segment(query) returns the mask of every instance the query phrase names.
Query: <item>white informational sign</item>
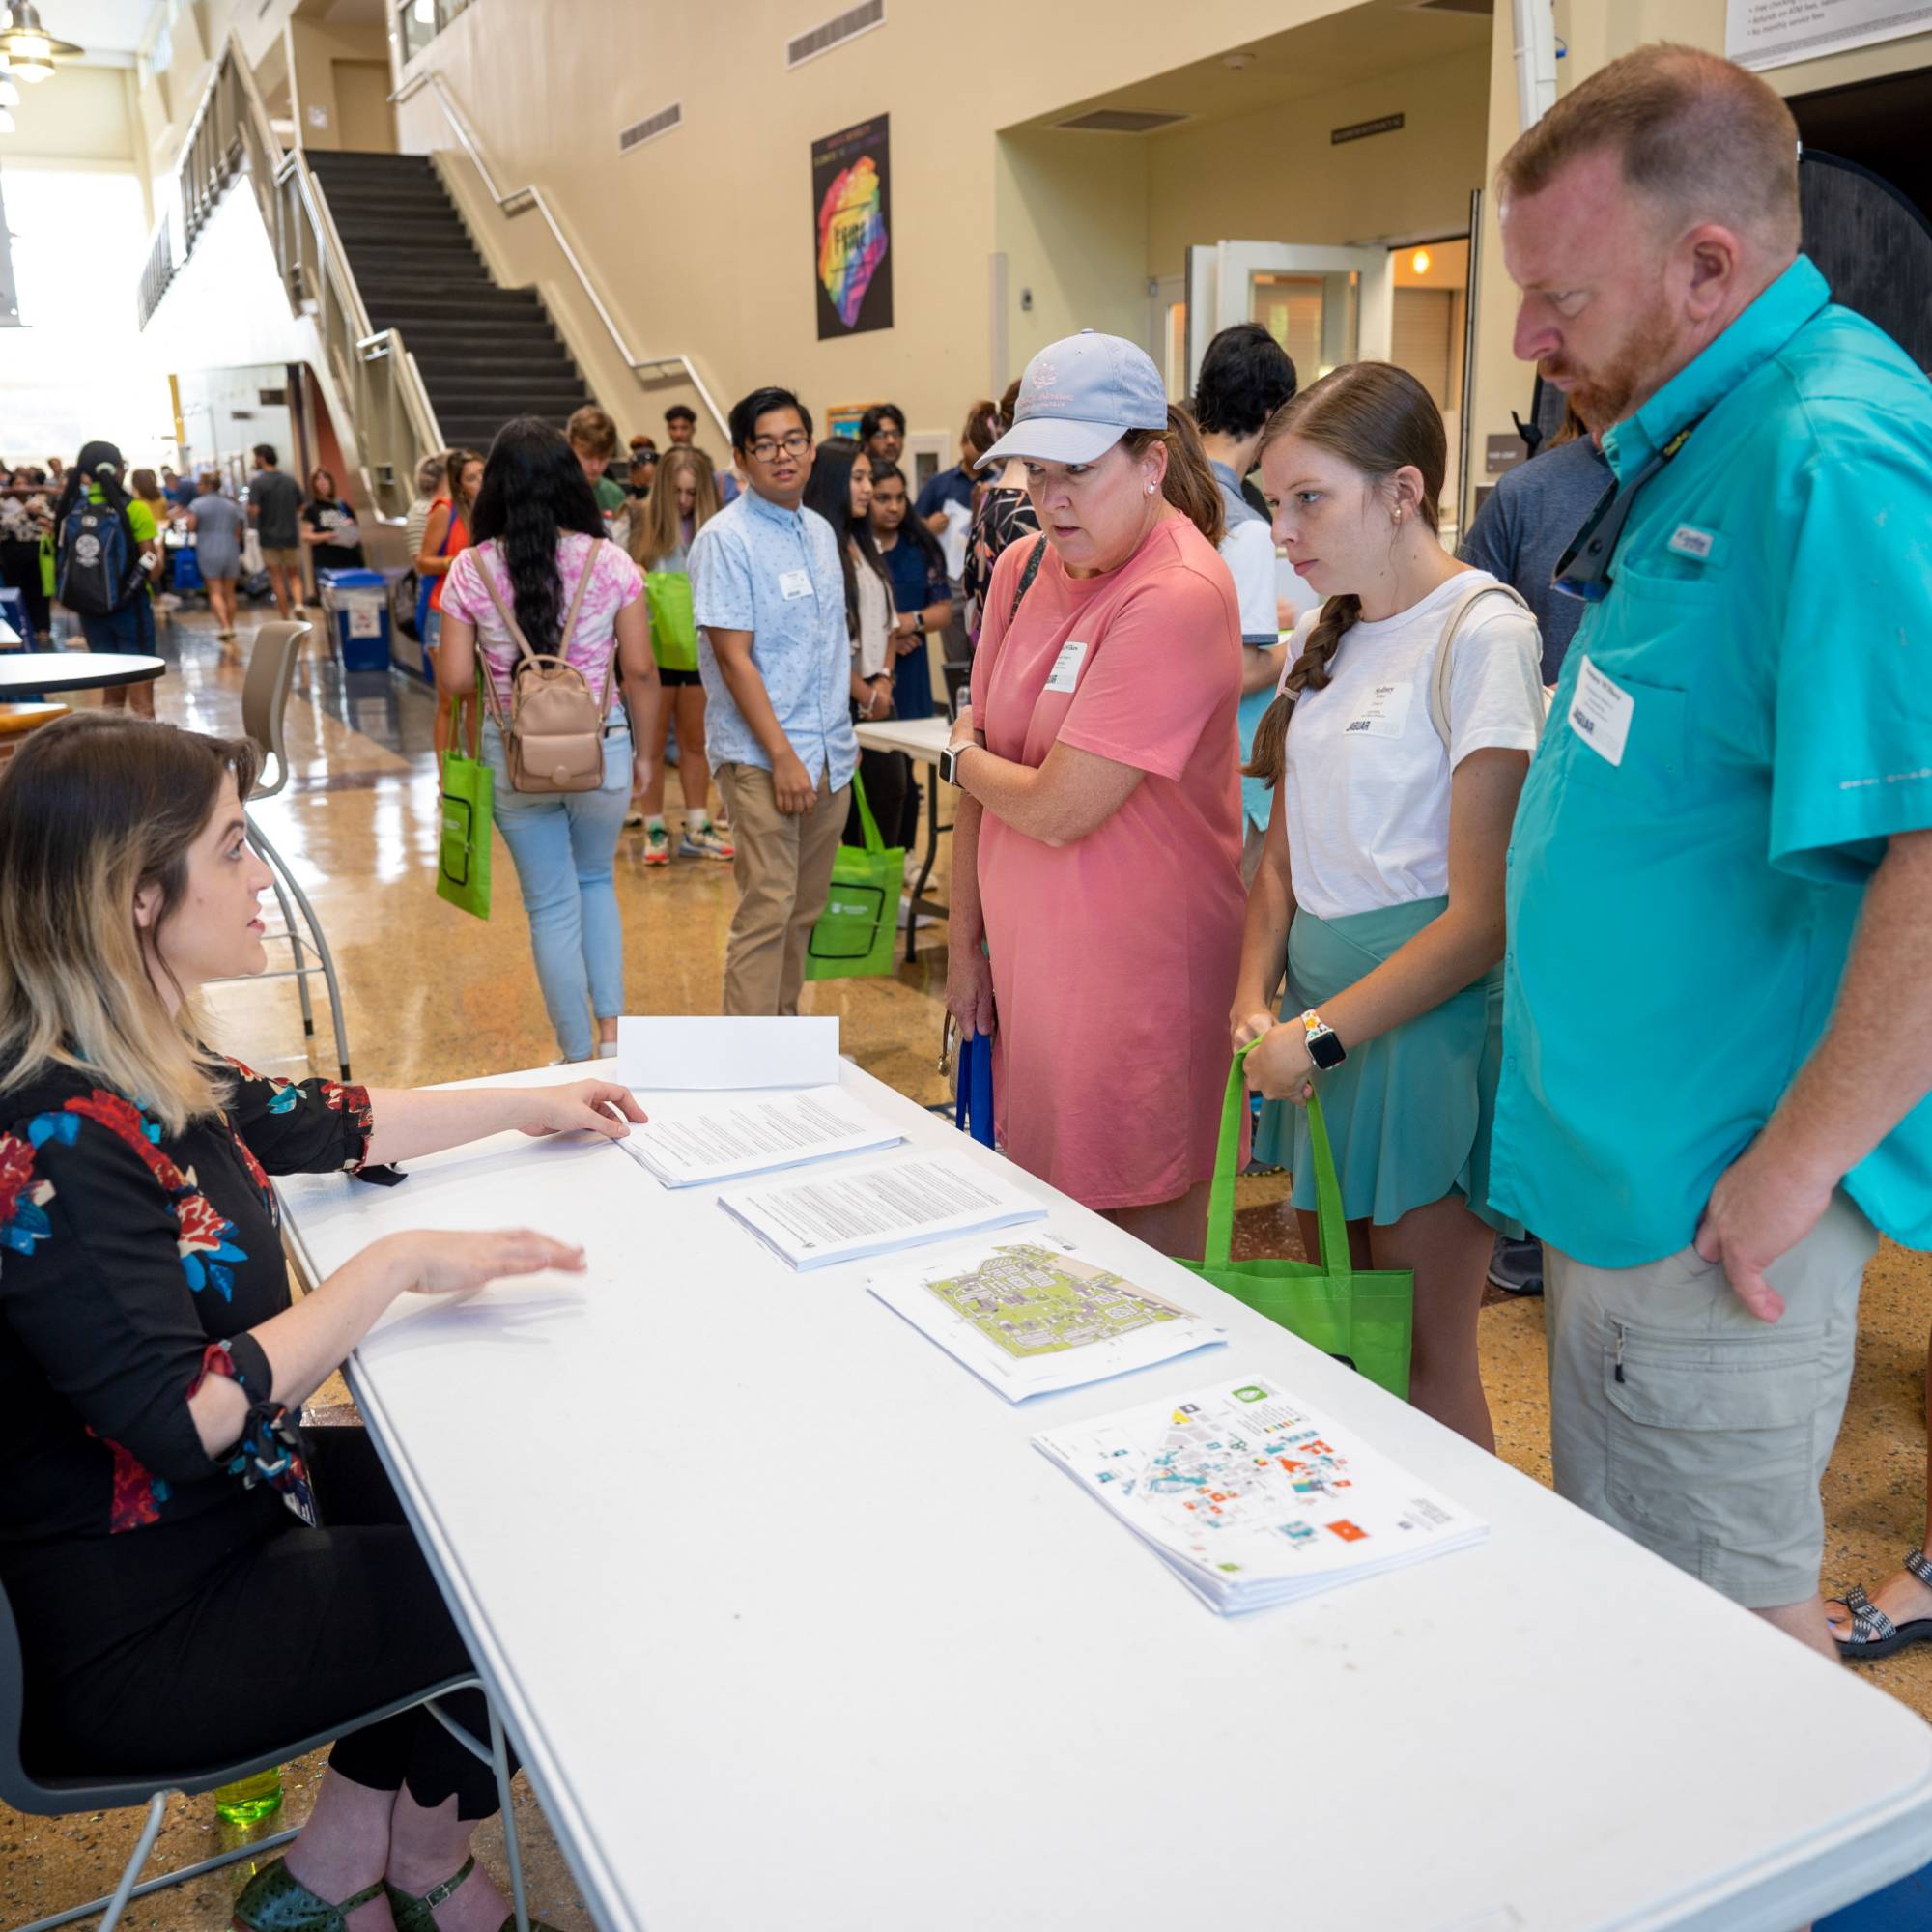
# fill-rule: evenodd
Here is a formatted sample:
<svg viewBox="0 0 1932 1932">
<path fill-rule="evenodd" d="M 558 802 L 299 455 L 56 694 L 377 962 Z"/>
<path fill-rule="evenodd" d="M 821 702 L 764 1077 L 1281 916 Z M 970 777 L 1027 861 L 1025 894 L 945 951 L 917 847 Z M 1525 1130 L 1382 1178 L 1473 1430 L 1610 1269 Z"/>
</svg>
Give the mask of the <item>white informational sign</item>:
<svg viewBox="0 0 1932 1932">
<path fill-rule="evenodd" d="M 348 635 L 353 638 L 380 638 L 383 631 L 383 611 L 381 608 L 351 607 L 348 611 Z"/>
<path fill-rule="evenodd" d="M 1932 0 L 1727 0 L 1725 55 L 1748 69 L 1767 70 L 1932 30 Z"/>
</svg>

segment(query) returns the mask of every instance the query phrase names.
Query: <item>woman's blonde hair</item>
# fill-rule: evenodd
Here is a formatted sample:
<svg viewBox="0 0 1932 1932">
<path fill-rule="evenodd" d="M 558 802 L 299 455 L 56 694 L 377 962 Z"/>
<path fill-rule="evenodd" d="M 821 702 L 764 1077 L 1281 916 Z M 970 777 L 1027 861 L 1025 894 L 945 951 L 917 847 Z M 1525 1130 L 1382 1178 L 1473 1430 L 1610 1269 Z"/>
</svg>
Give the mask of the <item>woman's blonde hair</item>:
<svg viewBox="0 0 1932 1932">
<path fill-rule="evenodd" d="M 1406 370 L 1388 362 L 1367 361 L 1341 366 L 1280 407 L 1263 432 L 1257 461 L 1282 437 L 1293 435 L 1327 451 L 1359 472 L 1374 490 L 1380 490 L 1401 469 L 1415 468 L 1422 479 L 1421 520 L 1432 532 L 1439 531 L 1439 500 L 1446 474 L 1446 432 L 1439 410 L 1421 383 Z M 1346 632 L 1360 618 L 1360 597 L 1350 592 L 1328 598 L 1277 696 L 1258 724 L 1246 775 L 1278 785 L 1284 768 L 1286 732 L 1296 698 L 1303 689 L 1325 689 Z"/>
<path fill-rule="evenodd" d="M 675 445 L 661 457 L 650 494 L 633 513 L 630 544 L 632 558 L 644 570 L 654 569 L 684 543 L 677 504 L 677 478 L 688 473 L 694 484 L 694 534 L 720 511 L 721 503 L 713 468 L 698 450 Z"/>
<path fill-rule="evenodd" d="M 188 851 L 216 810 L 224 779 L 232 775 L 241 799 L 252 790 L 259 757 L 249 741 L 216 739 L 114 711 L 78 712 L 32 735 L 0 775 L 0 1063 L 7 1087 L 18 1090 L 54 1067 L 72 1068 L 144 1108 L 171 1134 L 220 1111 L 230 1092 L 226 1068 L 200 1044 L 189 998 L 172 1015 L 154 982 L 133 910 L 143 889 L 160 889 L 154 934 L 174 915 L 185 889 Z"/>
<path fill-rule="evenodd" d="M 1209 544 L 1218 547 L 1225 532 L 1225 506 L 1199 431 L 1190 413 L 1183 408 L 1170 403 L 1166 431 L 1132 430 L 1121 440 L 1128 458 L 1136 461 L 1157 443 L 1165 443 L 1168 458 L 1163 485 L 1164 499 L 1191 522 Z"/>
</svg>

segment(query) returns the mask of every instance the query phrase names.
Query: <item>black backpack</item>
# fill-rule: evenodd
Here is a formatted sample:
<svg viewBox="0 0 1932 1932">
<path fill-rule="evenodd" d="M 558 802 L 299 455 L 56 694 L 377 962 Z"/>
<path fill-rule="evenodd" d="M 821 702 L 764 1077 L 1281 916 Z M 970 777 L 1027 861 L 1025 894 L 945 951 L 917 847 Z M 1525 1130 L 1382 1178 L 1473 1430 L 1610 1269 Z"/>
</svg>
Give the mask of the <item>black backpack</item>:
<svg viewBox="0 0 1932 1932">
<path fill-rule="evenodd" d="M 110 616 L 128 607 L 145 583 L 138 552 L 123 513 L 112 504 L 91 502 L 83 496 L 69 513 L 59 532 L 56 596 L 68 609 L 82 616 Z"/>
</svg>

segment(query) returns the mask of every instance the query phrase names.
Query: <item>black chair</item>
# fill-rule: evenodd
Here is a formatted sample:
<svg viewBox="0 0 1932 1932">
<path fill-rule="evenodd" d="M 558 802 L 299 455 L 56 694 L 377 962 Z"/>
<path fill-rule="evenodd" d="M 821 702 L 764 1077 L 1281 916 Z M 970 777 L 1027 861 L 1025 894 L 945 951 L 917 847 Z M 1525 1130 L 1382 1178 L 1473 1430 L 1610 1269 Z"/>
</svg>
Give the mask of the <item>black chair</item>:
<svg viewBox="0 0 1932 1932">
<path fill-rule="evenodd" d="M 474 1755 L 495 1767 L 519 1932 L 529 1928 L 502 1727 L 494 1704 L 475 1676 L 453 1677 L 421 1693 L 401 1698 L 348 1721 L 236 1764 L 177 1769 L 136 1776 L 108 1775 L 41 1779 L 20 1763 L 19 1743 L 24 1698 L 24 1667 L 15 1625 L 4 1588 L 0 1585 L 0 1801 L 18 1812 L 46 1817 L 146 1804 L 148 1817 L 114 1892 L 14 1929 L 18 1932 L 46 1932 L 104 1910 L 98 1932 L 113 1932 L 128 1900 L 165 1889 L 293 1840 L 296 1831 L 283 1831 L 139 1885 L 136 1881 L 162 1825 L 169 1791 L 197 1795 L 280 1766 L 352 1731 L 423 1705 Z M 446 1715 L 437 1700 L 470 1688 L 484 1693 L 492 1736 L 488 1748 Z"/>
</svg>

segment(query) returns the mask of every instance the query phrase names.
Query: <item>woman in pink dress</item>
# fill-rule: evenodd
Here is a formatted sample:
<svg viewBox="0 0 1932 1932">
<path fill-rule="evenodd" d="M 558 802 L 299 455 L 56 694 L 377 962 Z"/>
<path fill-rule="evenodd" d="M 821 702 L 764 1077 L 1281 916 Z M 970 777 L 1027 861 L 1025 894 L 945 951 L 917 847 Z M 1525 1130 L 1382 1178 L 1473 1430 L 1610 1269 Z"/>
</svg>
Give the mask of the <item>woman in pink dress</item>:
<svg viewBox="0 0 1932 1932">
<path fill-rule="evenodd" d="M 1170 416 L 1159 373 L 1144 352 L 1126 341 L 1086 330 L 1037 355 L 1024 376 L 1012 429 L 981 460 L 988 467 L 1022 458 L 1043 536 L 1011 544 L 993 572 L 974 667 L 971 706 L 954 728 L 948 774 L 963 792 L 955 818 L 948 1001 L 963 1031 L 993 1035 L 999 1137 L 1019 1164 L 1171 1255 L 1200 1256 L 1230 1051 L 1222 1016 L 1237 977 L 1243 920 L 1236 710 L 1240 694 L 1240 630 L 1234 582 L 1218 553 L 1220 497 L 1190 422 Z"/>
</svg>

